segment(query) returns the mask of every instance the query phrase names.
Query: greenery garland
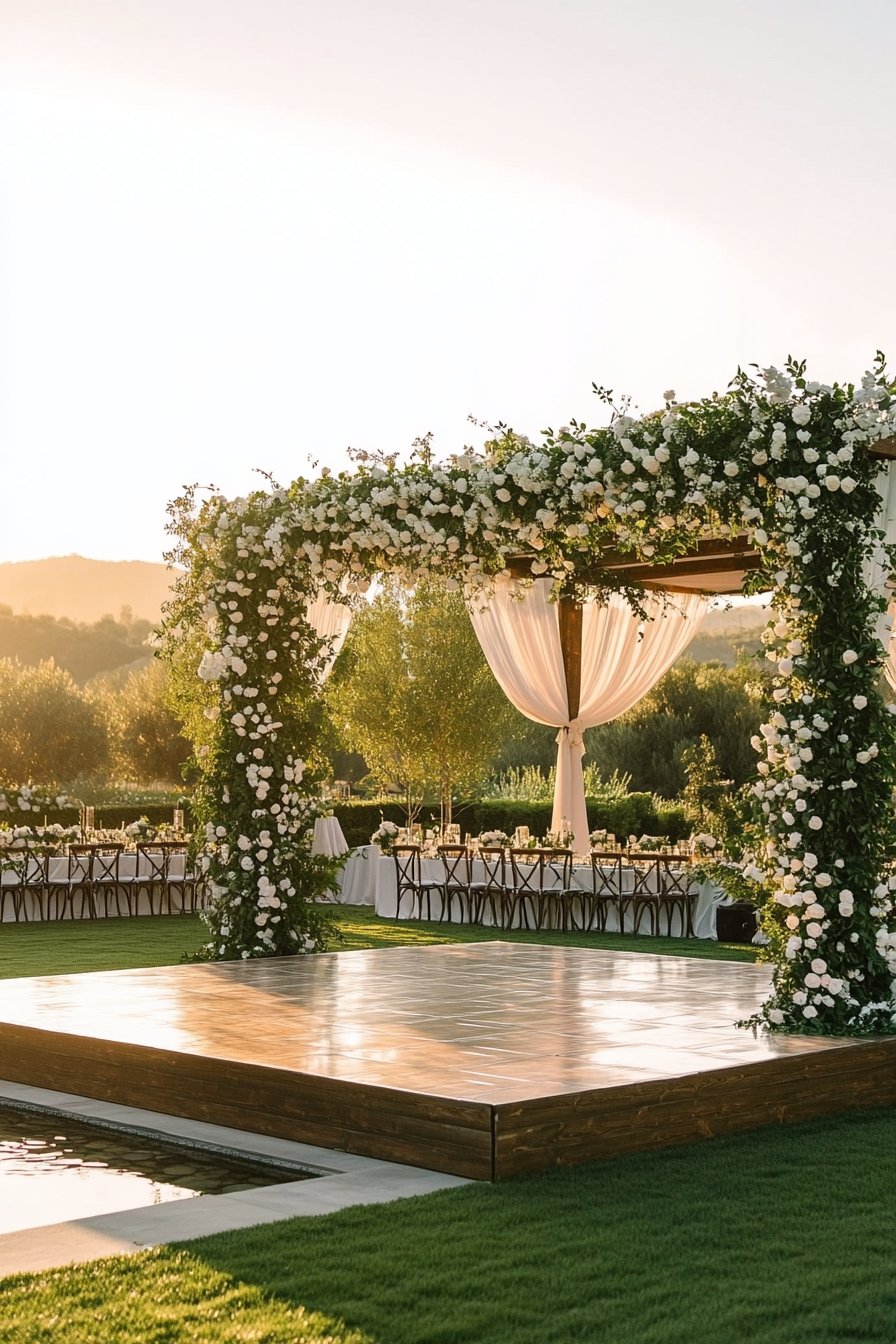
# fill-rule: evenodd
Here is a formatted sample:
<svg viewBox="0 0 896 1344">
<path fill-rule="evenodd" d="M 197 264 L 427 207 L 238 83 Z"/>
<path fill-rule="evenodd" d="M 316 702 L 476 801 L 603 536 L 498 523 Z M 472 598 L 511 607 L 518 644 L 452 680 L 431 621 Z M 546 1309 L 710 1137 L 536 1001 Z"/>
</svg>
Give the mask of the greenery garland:
<svg viewBox="0 0 896 1344">
<path fill-rule="evenodd" d="M 682 406 L 669 391 L 663 411 L 638 419 L 624 404 L 601 430 L 574 423 L 546 435 L 539 446 L 503 427 L 481 454 L 468 449 L 444 463 L 434 461 L 427 441 L 409 463 L 359 456 L 355 470 L 234 501 L 213 497 L 196 510 L 192 493 L 174 505 L 175 557 L 188 568 L 165 629 L 168 655 L 183 671 L 185 652 L 205 677 L 208 723 L 198 732 L 212 876 L 217 894 L 209 956 L 256 956 L 305 950 L 326 940 L 326 920 L 310 902 L 333 878 L 310 854 L 309 825 L 317 808 L 298 756 L 311 751 L 311 716 L 322 644 L 303 620 L 304 604 L 320 584 L 334 592 L 361 592 L 377 572 L 394 572 L 410 584 L 436 570 L 452 584 L 485 588 L 513 556 L 534 556 L 531 569 L 591 598 L 626 585 L 608 573 L 579 580 L 609 545 L 660 564 L 688 551 L 703 537 L 751 534 L 762 560 L 752 586 L 772 591 L 773 615 L 765 643 L 777 670 L 769 716 L 755 744 L 761 756 L 755 799 L 755 848 L 744 869 L 760 903 L 774 967 L 774 991 L 757 1019 L 770 1029 L 844 1033 L 893 1029 L 896 964 L 894 886 L 888 866 L 896 854 L 892 793 L 896 777 L 896 723 L 877 690 L 884 654 L 878 628 L 886 602 L 871 577 L 889 578 L 895 561 L 877 526 L 879 467 L 866 450 L 896 432 L 893 387 L 881 354 L 859 387 L 810 383 L 802 363 L 737 375 L 727 393 Z M 612 393 L 594 389 L 612 407 Z"/>
<path fill-rule="evenodd" d="M 204 829 L 197 861 L 207 874 L 213 899 L 205 916 L 212 935 L 197 960 L 234 960 L 324 950 L 332 942 L 333 922 L 317 901 L 335 886 L 340 863 L 312 853 L 313 823 L 322 812 L 312 766 L 317 677 L 328 650 L 304 619 L 304 609 L 318 584 L 295 561 L 297 538 L 290 533 L 291 511 L 282 492 L 262 493 L 229 503 L 216 496 L 197 509 L 193 490 L 171 505 L 172 529 L 179 540 L 170 558 L 188 564 L 166 616 L 162 646 L 183 704 L 190 704 L 199 780 L 192 806 Z"/>
</svg>

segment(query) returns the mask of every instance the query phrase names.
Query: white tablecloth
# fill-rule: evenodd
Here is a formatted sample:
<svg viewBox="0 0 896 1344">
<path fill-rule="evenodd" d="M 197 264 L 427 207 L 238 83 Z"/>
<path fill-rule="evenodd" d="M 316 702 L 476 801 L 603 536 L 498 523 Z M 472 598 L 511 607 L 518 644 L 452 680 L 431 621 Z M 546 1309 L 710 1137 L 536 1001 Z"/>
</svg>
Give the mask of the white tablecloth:
<svg viewBox="0 0 896 1344">
<path fill-rule="evenodd" d="M 380 862 L 384 861 L 379 848 L 374 845 L 366 845 L 355 850 L 345 865 L 340 876 L 339 892 L 336 898 L 341 904 L 360 905 L 376 905 L 377 876 Z M 386 859 L 385 863 L 392 864 L 392 859 Z"/>
<path fill-rule="evenodd" d="M 123 884 L 131 885 L 138 876 L 138 855 L 132 851 L 120 855 L 118 872 Z M 48 875 L 51 881 L 62 881 L 68 873 L 68 859 L 64 857 L 51 857 L 48 869 Z M 185 871 L 186 854 L 176 853 L 169 856 L 169 876 L 173 879 L 183 878 Z M 41 920 L 40 903 L 31 892 L 24 897 L 24 915 L 28 921 Z M 143 887 L 137 894 L 135 909 L 136 915 L 149 915 L 154 913 L 149 891 Z M 14 870 L 4 869 L 0 874 L 0 885 L 11 889 L 21 881 L 20 876 Z M 12 900 L 2 902 L 2 922 L 13 922 L 15 917 Z M 139 874 L 139 878 L 150 880 L 151 871 L 147 866 Z M 177 911 L 178 889 L 174 888 L 172 908 Z M 71 914 L 80 917 L 81 907 L 80 901 L 76 910 L 72 910 Z"/>
<path fill-rule="evenodd" d="M 380 856 L 372 865 L 375 871 L 374 900 L 377 915 L 384 918 L 394 918 L 396 914 L 396 897 L 397 887 L 395 863 L 391 857 Z M 707 882 L 697 885 L 697 901 L 693 919 L 695 937 L 715 940 L 715 909 L 726 900 L 724 894 L 716 885 Z M 438 881 L 443 877 L 444 869 L 440 859 L 422 859 L 421 874 L 424 880 Z M 585 890 L 591 890 L 592 875 L 590 866 L 580 865 L 572 868 L 572 884 Z M 623 868 L 624 890 L 634 890 L 634 875 L 632 870 Z M 618 931 L 618 923 L 615 910 L 608 910 L 607 931 Z M 484 875 L 481 864 L 473 862 L 473 881 L 482 880 Z M 410 901 L 404 897 L 402 905 L 402 917 L 410 917 Z M 491 924 L 487 902 L 483 914 L 483 924 Z M 357 861 L 353 859 L 346 865 L 347 869 Z M 458 914 L 456 901 L 451 909 Z"/>
<path fill-rule="evenodd" d="M 349 848 L 338 820 L 335 816 L 316 818 L 314 826 L 314 834 L 311 851 L 313 855 L 324 855 L 330 857 L 339 857 L 348 852 Z"/>
</svg>

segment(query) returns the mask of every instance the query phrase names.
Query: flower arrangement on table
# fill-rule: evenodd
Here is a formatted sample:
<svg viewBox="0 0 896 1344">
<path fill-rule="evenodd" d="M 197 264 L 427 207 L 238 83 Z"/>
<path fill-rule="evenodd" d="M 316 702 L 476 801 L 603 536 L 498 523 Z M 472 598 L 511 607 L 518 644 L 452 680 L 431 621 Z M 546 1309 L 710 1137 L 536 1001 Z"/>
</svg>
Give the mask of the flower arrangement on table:
<svg viewBox="0 0 896 1344">
<path fill-rule="evenodd" d="M 64 827 L 58 823 L 46 826 L 0 827 L 0 848 L 13 849 L 26 849 L 42 851 L 58 849 L 67 844 L 77 842 L 80 838 L 80 830 L 76 827 Z"/>
<path fill-rule="evenodd" d="M 370 840 L 372 844 L 377 845 L 384 855 L 390 855 L 398 839 L 399 828 L 397 824 L 389 820 L 382 820 L 379 827 L 371 836 Z"/>
<path fill-rule="evenodd" d="M 637 839 L 635 847 L 643 851 L 650 852 L 657 852 L 669 844 L 668 836 L 657 836 L 644 834 Z"/>
<path fill-rule="evenodd" d="M 605 829 L 598 829 L 589 833 L 589 843 L 592 849 L 602 849 L 606 848 L 608 841 L 608 831 Z"/>
<path fill-rule="evenodd" d="M 478 839 L 481 846 L 487 848 L 507 848 L 510 844 L 510 838 L 507 834 L 500 830 L 488 830 L 480 833 Z"/>
<path fill-rule="evenodd" d="M 708 855 L 716 858 L 721 857 L 716 853 L 721 843 L 717 837 L 707 832 L 691 834 L 690 841 L 691 852 L 695 857 Z"/>
<path fill-rule="evenodd" d="M 128 839 L 140 843 L 155 839 L 157 834 L 157 828 L 150 822 L 146 816 L 142 816 L 125 827 L 124 832 Z"/>
<path fill-rule="evenodd" d="M 570 849 L 574 842 L 574 833 L 570 830 L 561 828 L 556 832 L 547 832 L 544 837 L 542 843 L 542 847 L 549 849 Z"/>
</svg>

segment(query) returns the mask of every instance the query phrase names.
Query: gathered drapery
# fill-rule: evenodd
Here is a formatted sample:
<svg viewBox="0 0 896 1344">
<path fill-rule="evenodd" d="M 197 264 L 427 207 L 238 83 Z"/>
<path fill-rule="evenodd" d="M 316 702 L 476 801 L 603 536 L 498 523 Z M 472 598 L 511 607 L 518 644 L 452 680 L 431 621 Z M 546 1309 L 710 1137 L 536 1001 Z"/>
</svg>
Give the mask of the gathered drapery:
<svg viewBox="0 0 896 1344">
<path fill-rule="evenodd" d="M 877 620 L 876 634 L 888 656 L 884 668 L 885 677 L 892 689 L 896 690 L 896 641 L 892 637 L 896 615 L 896 605 L 889 561 L 882 546 L 864 564 L 864 579 L 868 586 L 878 593 L 888 593 L 890 597 L 888 608 Z M 875 526 L 883 535 L 883 544 L 890 545 L 896 544 L 896 461 L 891 461 L 877 476 L 875 484 L 880 500 L 879 508 L 874 521 Z"/>
<path fill-rule="evenodd" d="M 489 666 L 511 703 L 530 720 L 558 727 L 558 754 L 551 830 L 557 834 L 565 820 L 574 835 L 573 849 L 580 854 L 588 850 L 588 827 L 582 766 L 584 730 L 616 718 L 640 700 L 653 687 L 694 636 L 705 613 L 708 601 L 702 594 L 645 595 L 644 606 L 652 620 L 640 621 L 623 597 L 613 593 L 604 602 L 587 602 L 582 607 L 581 680 L 578 712 L 571 716 L 557 602 L 550 601 L 551 580 L 539 579 L 520 596 L 512 580 L 499 581 L 486 608 L 469 605 L 471 620 Z"/>
<path fill-rule="evenodd" d="M 320 588 L 314 598 L 309 599 L 306 605 L 305 618 L 320 638 L 330 640 L 330 651 L 319 672 L 319 677 L 321 684 L 328 677 L 337 656 L 342 647 L 348 631 L 351 619 L 351 609 L 345 604 L 333 601 L 324 588 Z"/>
</svg>

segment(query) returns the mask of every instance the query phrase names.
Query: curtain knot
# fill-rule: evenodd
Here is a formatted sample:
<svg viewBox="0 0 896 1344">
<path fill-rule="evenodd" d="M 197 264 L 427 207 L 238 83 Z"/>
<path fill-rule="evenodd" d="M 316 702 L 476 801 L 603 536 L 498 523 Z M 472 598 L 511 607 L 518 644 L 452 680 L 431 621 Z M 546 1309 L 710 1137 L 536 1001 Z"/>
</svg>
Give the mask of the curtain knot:
<svg viewBox="0 0 896 1344">
<path fill-rule="evenodd" d="M 565 734 L 567 744 L 570 750 L 576 749 L 581 756 L 585 755 L 585 747 L 583 735 L 584 727 L 580 718 L 574 718 L 569 724 L 561 726 L 556 739 L 558 745 L 563 743 Z"/>
</svg>

